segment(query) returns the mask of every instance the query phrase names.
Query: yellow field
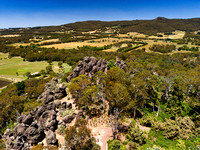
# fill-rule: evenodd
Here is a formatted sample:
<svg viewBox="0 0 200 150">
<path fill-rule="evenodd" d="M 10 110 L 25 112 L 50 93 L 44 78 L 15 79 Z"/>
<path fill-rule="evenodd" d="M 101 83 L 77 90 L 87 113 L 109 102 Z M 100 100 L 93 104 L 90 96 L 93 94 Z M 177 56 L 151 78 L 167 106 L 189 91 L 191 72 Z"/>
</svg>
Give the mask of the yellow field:
<svg viewBox="0 0 200 150">
<path fill-rule="evenodd" d="M 16 35 L 18 34 L 14 35 L 4 35 L 0 36 L 1 37 L 17 37 L 22 35 Z"/>
<path fill-rule="evenodd" d="M 79 47 L 88 46 L 94 46 L 101 47 L 105 45 L 108 45 L 124 41 L 131 41 L 131 39 L 119 38 L 121 39 L 115 38 L 100 38 L 102 39 L 87 40 L 83 42 L 72 42 L 66 43 L 56 44 L 41 46 L 42 47 L 51 48 L 53 47 L 59 49 L 70 49 L 77 48 L 79 45 Z M 90 42 L 93 41 L 92 43 Z"/>
<path fill-rule="evenodd" d="M 50 40 L 45 40 L 37 43 L 37 44 L 41 44 L 49 42 L 59 42 L 59 39 L 48 39 Z"/>
</svg>

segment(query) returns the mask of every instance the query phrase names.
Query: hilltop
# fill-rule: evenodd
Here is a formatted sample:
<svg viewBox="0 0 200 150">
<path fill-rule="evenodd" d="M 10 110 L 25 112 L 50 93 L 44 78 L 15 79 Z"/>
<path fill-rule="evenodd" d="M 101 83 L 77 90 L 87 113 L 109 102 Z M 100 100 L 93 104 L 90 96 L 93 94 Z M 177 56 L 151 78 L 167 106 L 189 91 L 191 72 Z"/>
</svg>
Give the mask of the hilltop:
<svg viewBox="0 0 200 150">
<path fill-rule="evenodd" d="M 151 20 L 141 20 L 121 21 L 87 21 L 71 23 L 58 26 L 37 27 L 23 29 L 21 28 L 14 28 L 3 31 L 6 32 L 17 32 L 21 31 L 26 32 L 51 32 L 68 30 L 83 31 L 87 32 L 88 31 L 100 29 L 104 29 L 106 27 L 119 26 L 121 30 L 121 33 L 132 32 L 138 32 L 151 35 L 155 35 L 158 32 L 172 32 L 176 30 L 181 30 L 190 32 L 199 30 L 199 28 L 200 18 L 184 19 L 169 19 L 162 17 L 158 17 L 158 18 Z"/>
</svg>

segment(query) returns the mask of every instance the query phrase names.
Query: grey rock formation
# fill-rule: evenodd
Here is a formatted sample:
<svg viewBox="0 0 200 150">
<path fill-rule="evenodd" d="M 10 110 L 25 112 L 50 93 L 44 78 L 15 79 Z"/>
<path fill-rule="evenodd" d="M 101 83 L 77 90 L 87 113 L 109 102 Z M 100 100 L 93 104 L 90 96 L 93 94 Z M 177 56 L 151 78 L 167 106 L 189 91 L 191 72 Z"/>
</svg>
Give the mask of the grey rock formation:
<svg viewBox="0 0 200 150">
<path fill-rule="evenodd" d="M 84 61 L 79 62 L 79 64 L 75 67 L 73 71 L 70 75 L 70 76 L 67 77 L 67 81 L 69 81 L 74 78 L 80 75 L 87 75 L 91 77 L 97 72 L 100 71 L 106 72 L 107 70 L 107 63 L 106 61 L 101 59 L 101 60 L 98 61 L 95 57 L 90 57 L 86 56 L 83 60 Z"/>
<path fill-rule="evenodd" d="M 67 124 L 67 123 L 71 123 L 72 121 L 75 117 L 74 116 L 70 116 L 68 115 L 63 118 L 63 122 Z"/>
<path fill-rule="evenodd" d="M 48 145 L 56 145 L 57 142 L 56 135 L 53 131 L 49 130 L 50 131 L 47 131 L 46 137 L 46 141 Z"/>
<path fill-rule="evenodd" d="M 94 76 L 95 73 L 99 71 L 106 72 L 107 72 L 107 63 L 106 61 L 101 59 L 99 60 L 98 60 L 94 57 L 90 57 L 86 56 L 83 60 L 84 61 L 79 62 L 79 64 L 75 67 L 73 71 L 67 78 L 67 82 L 68 82 L 74 78 L 80 75 L 86 75 L 90 77 Z M 124 61 L 117 61 L 116 63 L 116 67 L 117 66 L 121 68 L 124 69 L 128 66 L 127 65 Z"/>
</svg>

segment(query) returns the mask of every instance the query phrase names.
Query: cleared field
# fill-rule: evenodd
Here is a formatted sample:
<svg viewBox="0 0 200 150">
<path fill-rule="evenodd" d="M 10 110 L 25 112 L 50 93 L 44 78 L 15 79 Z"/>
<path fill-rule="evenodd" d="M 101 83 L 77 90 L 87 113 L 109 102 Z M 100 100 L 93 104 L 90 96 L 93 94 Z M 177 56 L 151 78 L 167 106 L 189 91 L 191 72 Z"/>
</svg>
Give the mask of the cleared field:
<svg viewBox="0 0 200 150">
<path fill-rule="evenodd" d="M 14 35 L 4 35 L 0 36 L 1 37 L 17 37 L 22 35 L 16 35 L 18 34 Z"/>
<path fill-rule="evenodd" d="M 164 36 L 162 37 L 154 36 L 150 36 L 147 38 L 154 39 L 182 39 L 184 37 L 185 33 L 185 31 L 178 31 L 178 30 L 174 32 L 173 31 L 171 35 L 166 35 L 163 33 L 159 33 L 157 34 Z"/>
<path fill-rule="evenodd" d="M 41 44 L 49 42 L 59 42 L 59 39 L 48 39 L 50 40 L 45 40 L 37 43 L 37 44 Z"/>
<path fill-rule="evenodd" d="M 29 43 L 16 43 L 12 44 L 8 44 L 11 46 L 17 47 L 24 46 L 29 46 L 31 44 Z"/>
<path fill-rule="evenodd" d="M 60 49 L 70 49 L 77 48 L 79 45 L 79 47 L 88 46 L 92 46 L 101 47 L 103 46 L 112 44 L 124 41 L 132 41 L 132 39 L 120 38 L 121 39 L 117 38 L 100 38 L 102 39 L 87 40 L 83 42 L 70 42 L 68 43 L 54 44 L 41 46 L 41 47 L 52 48 L 52 47 Z"/>
<path fill-rule="evenodd" d="M 14 57 L 10 59 L 8 58 L 8 54 L 4 54 L 0 53 L 0 78 L 9 79 L 7 80 L 15 81 L 13 82 L 19 81 L 26 78 L 26 77 L 23 76 L 24 73 L 29 72 L 33 73 L 41 71 L 41 70 L 47 68 L 45 67 L 49 65 L 48 63 L 44 61 L 36 62 L 29 62 L 25 61 L 25 63 L 22 58 L 18 57 Z M 56 73 L 57 72 L 59 71 L 58 62 L 53 62 L 53 69 Z M 69 71 L 71 68 L 69 65 L 65 64 L 64 63 L 65 71 L 65 72 Z M 18 76 L 17 74 L 18 72 Z"/>
</svg>

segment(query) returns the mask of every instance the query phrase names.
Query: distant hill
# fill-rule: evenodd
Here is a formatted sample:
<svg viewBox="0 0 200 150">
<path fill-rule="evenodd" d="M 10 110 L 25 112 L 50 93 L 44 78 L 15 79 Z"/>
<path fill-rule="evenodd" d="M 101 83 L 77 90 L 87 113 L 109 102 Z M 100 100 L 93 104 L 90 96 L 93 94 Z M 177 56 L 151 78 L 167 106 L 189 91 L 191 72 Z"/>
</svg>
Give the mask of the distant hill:
<svg viewBox="0 0 200 150">
<path fill-rule="evenodd" d="M 89 31 L 99 29 L 103 29 L 106 27 L 119 26 L 121 30 L 121 33 L 134 32 L 138 32 L 150 35 L 158 34 L 156 33 L 161 32 L 172 32 L 176 30 L 181 30 L 189 32 L 194 31 L 200 30 L 200 18 L 184 19 L 169 19 L 162 17 L 158 17 L 158 18 L 151 20 L 142 20 L 122 21 L 87 21 L 71 23 L 58 26 L 38 27 L 23 29 L 25 33 L 26 32 L 32 33 L 37 32 L 41 33 L 44 32 L 51 32 L 58 31 L 73 30 L 82 32 L 83 31 Z M 14 32 L 21 31 L 21 29 L 10 29 L 10 31 Z"/>
<path fill-rule="evenodd" d="M 177 30 L 192 31 L 196 31 L 200 29 L 200 18 L 188 19 L 168 19 L 163 17 L 159 17 L 153 20 L 143 20 L 123 21 L 113 21 L 109 22 L 101 21 L 88 21 L 72 23 L 64 25 L 65 27 L 81 31 L 81 30 L 86 31 L 93 30 L 110 26 L 115 26 L 120 25 L 121 27 L 121 31 L 122 33 L 131 32 L 138 32 L 148 34 L 155 34 L 159 32 L 171 32 Z"/>
</svg>

